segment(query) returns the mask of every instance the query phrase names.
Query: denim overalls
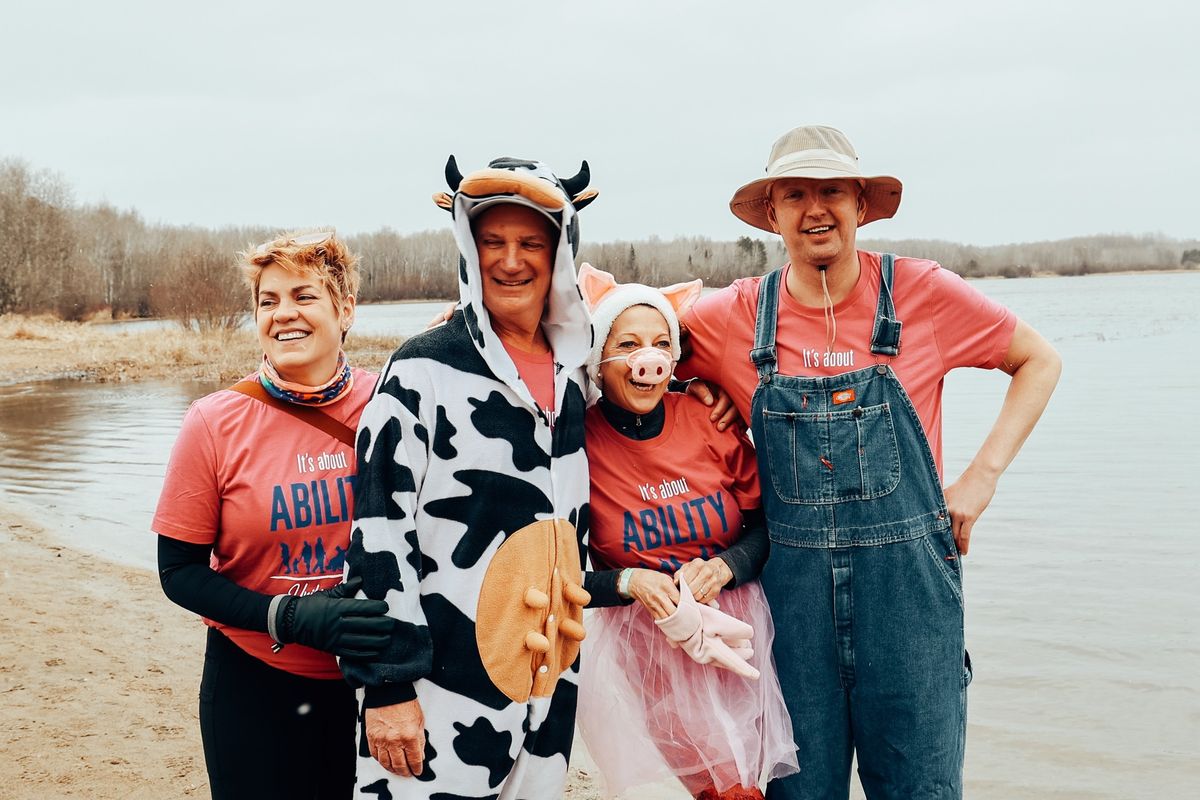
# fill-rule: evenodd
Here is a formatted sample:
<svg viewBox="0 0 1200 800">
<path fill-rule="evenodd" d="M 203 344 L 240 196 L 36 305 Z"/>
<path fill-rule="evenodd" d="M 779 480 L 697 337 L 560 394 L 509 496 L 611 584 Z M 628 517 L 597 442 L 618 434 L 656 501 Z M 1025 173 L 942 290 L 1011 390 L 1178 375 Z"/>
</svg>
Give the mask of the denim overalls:
<svg viewBox="0 0 1200 800">
<path fill-rule="evenodd" d="M 899 352 L 901 324 L 896 318 L 892 294 L 894 255 L 883 255 L 881 283 L 871 345 L 877 364 L 833 377 L 794 377 L 777 373 L 775 334 L 782 269 L 761 280 L 752 360 L 760 378 L 750 406 L 772 552 L 761 576 L 776 626 L 774 652 L 784 697 L 792 717 L 801 773 L 770 783 L 767 798 L 847 798 L 852 752 L 857 754 L 860 778 L 868 798 L 960 798 L 969 661 L 964 648 L 961 568 L 934 460 L 918 415 L 889 364 Z"/>
</svg>

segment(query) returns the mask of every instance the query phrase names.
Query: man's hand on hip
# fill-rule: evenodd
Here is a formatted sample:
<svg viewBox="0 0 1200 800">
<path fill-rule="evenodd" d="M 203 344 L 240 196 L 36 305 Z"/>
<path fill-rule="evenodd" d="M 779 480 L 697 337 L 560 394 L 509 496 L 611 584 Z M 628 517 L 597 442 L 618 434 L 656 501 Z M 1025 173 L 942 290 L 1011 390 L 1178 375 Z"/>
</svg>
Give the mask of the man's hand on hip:
<svg viewBox="0 0 1200 800">
<path fill-rule="evenodd" d="M 969 466 L 956 482 L 946 487 L 944 492 L 952 522 L 955 540 L 961 554 L 967 554 L 973 525 L 992 499 L 1000 476 L 1013 460 L 1044 410 L 1061 373 L 1061 358 L 1050 344 L 1026 323 L 1018 320 L 1001 369 L 1011 375 L 1012 379 L 996 422 Z"/>
<path fill-rule="evenodd" d="M 969 468 L 952 484 L 945 487 L 944 494 L 952 524 L 953 535 L 960 555 L 967 555 L 973 526 L 993 498 L 997 485 L 997 480 L 986 477 Z"/>
</svg>

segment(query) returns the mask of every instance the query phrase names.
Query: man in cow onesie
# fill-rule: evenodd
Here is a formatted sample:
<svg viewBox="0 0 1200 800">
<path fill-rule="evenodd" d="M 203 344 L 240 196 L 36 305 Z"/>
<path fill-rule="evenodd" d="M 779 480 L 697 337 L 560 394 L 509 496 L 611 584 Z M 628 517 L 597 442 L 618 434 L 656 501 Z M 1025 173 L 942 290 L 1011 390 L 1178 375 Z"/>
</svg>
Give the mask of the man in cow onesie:
<svg viewBox="0 0 1200 800">
<path fill-rule="evenodd" d="M 374 663 L 342 663 L 349 681 L 362 687 L 356 798 L 546 798 L 562 796 L 572 741 L 583 608 L 591 596 L 583 589 L 581 550 L 587 527 L 589 490 L 583 427 L 587 378 L 583 368 L 591 349 L 589 318 L 575 282 L 574 256 L 579 244 L 576 211 L 593 199 L 586 162 L 575 178 L 560 180 L 542 163 L 503 158 L 463 178 L 451 156 L 446 172 L 453 195 L 439 192 L 434 201 L 451 212 L 460 254 L 460 306 L 447 323 L 405 341 L 387 364 L 360 421 L 354 527 L 346 574 L 362 578 L 366 597 L 386 600 L 398 627 L 386 652 Z"/>
</svg>

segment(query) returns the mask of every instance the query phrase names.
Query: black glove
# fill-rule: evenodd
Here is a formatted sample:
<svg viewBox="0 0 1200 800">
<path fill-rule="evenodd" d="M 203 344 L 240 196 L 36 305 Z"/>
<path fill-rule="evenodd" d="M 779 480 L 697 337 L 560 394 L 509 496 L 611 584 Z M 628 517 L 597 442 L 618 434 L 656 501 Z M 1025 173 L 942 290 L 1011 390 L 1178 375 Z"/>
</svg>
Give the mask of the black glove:
<svg viewBox="0 0 1200 800">
<path fill-rule="evenodd" d="M 383 600 L 352 599 L 361 587 L 363 579 L 356 577 L 330 589 L 302 597 L 284 596 L 279 603 L 272 603 L 273 618 L 269 627 L 279 647 L 286 643 L 295 642 L 353 660 L 369 660 L 380 655 L 388 647 L 395 620 L 385 615 L 389 605 Z"/>
</svg>

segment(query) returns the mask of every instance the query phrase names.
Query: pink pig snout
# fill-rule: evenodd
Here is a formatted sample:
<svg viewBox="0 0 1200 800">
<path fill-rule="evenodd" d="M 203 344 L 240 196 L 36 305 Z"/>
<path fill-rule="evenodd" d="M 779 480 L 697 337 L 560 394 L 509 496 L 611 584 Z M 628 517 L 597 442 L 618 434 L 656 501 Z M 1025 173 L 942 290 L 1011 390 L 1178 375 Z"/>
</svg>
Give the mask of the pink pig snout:
<svg viewBox="0 0 1200 800">
<path fill-rule="evenodd" d="M 631 371 L 631 379 L 637 382 L 655 385 L 666 381 L 672 375 L 672 361 L 669 354 L 661 349 L 653 348 L 640 348 L 627 356 L 627 363 Z"/>
</svg>

